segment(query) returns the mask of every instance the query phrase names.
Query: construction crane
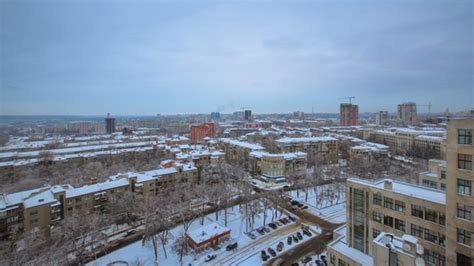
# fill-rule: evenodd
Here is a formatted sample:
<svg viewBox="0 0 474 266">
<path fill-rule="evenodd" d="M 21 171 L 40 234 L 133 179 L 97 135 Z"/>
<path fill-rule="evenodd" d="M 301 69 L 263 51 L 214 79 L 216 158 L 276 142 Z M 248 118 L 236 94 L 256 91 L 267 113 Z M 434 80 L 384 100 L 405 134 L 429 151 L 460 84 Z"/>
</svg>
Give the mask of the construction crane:
<svg viewBox="0 0 474 266">
<path fill-rule="evenodd" d="M 354 96 L 351 96 L 347 97 L 342 97 L 338 99 L 349 99 L 349 104 L 351 104 L 351 100 L 356 97 Z"/>
<path fill-rule="evenodd" d="M 422 105 L 418 105 L 421 106 L 427 106 L 428 108 L 428 114 L 431 119 L 431 109 L 432 105 L 430 101 L 428 104 Z"/>
</svg>

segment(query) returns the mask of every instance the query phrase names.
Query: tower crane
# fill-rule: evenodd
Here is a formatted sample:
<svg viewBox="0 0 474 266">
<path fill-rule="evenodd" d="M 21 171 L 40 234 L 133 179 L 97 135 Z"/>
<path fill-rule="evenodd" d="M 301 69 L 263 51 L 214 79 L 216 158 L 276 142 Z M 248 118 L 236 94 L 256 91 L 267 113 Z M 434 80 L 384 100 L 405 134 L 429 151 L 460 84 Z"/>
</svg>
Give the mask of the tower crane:
<svg viewBox="0 0 474 266">
<path fill-rule="evenodd" d="M 349 104 L 351 104 L 351 100 L 356 97 L 354 96 L 351 96 L 347 97 L 342 97 L 338 99 L 349 99 Z"/>
</svg>

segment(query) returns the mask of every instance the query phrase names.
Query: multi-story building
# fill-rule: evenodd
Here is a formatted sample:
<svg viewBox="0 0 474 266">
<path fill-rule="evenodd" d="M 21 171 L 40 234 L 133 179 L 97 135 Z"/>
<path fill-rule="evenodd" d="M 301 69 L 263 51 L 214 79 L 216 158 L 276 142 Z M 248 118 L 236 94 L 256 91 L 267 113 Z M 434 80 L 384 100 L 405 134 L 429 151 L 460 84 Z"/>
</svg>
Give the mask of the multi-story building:
<svg viewBox="0 0 474 266">
<path fill-rule="evenodd" d="M 244 113 L 244 120 L 247 121 L 251 121 L 252 119 L 252 114 L 251 110 L 245 110 Z"/>
<path fill-rule="evenodd" d="M 474 149 L 472 136 L 474 131 L 474 117 L 469 118 L 459 119 L 452 118 L 448 119 L 447 139 L 446 190 L 446 195 L 447 201 L 446 205 L 447 225 L 447 233 L 448 239 L 446 248 L 448 261 L 448 265 L 474 265 L 474 242 L 471 240 L 474 233 L 474 219 L 472 212 L 474 209 L 474 196 L 472 188 L 474 181 L 473 165 Z"/>
<path fill-rule="evenodd" d="M 397 237 L 408 238 L 404 235 L 410 235 L 417 238 L 416 242 L 424 247 L 424 260 L 431 265 L 446 265 L 446 221 L 445 206 L 446 198 L 444 192 L 416 185 L 388 179 L 380 180 L 375 182 L 352 178 L 347 181 L 346 203 L 347 209 L 346 240 L 345 242 L 347 249 L 355 250 L 373 257 L 378 253 L 371 244 L 381 232 L 389 233 Z M 351 254 L 340 254 L 336 251 L 329 250 L 330 255 L 347 263 L 344 259 Z"/>
<path fill-rule="evenodd" d="M 90 122 L 89 122 L 81 121 L 83 122 L 79 122 L 79 134 L 82 135 L 88 134 L 90 129 Z"/>
<path fill-rule="evenodd" d="M 423 186 L 444 191 L 446 190 L 446 161 L 442 160 L 432 159 L 429 162 L 428 167 L 429 167 L 428 171 L 423 172 L 419 174 L 419 184 Z"/>
<path fill-rule="evenodd" d="M 170 167 L 139 173 L 126 173 L 110 177 L 107 181 L 75 188 L 69 185 L 48 186 L 36 189 L 9 194 L 0 195 L 0 238 L 6 238 L 11 235 L 17 233 L 33 231 L 48 233 L 51 225 L 64 218 L 76 214 L 86 214 L 92 212 L 105 212 L 112 201 L 119 201 L 124 192 L 130 191 L 147 197 L 155 195 L 168 189 L 175 189 L 175 184 L 189 182 L 197 183 L 198 177 L 198 172 L 196 167 L 191 163 L 184 164 L 178 163 Z"/>
<path fill-rule="evenodd" d="M 206 137 L 209 138 L 214 138 L 216 135 L 216 127 L 214 123 L 202 123 L 204 124 L 195 125 L 191 125 L 190 133 L 191 137 L 191 142 L 194 143 L 203 141 Z"/>
<path fill-rule="evenodd" d="M 340 125 L 343 126 L 350 126 L 357 125 L 358 123 L 358 105 L 356 105 L 348 103 L 344 103 L 340 105 Z"/>
<path fill-rule="evenodd" d="M 317 137 L 293 137 L 295 138 L 286 137 L 276 140 L 277 147 L 281 152 L 286 153 L 303 152 L 308 155 L 308 161 L 311 157 L 314 158 L 318 157 L 324 162 L 329 163 L 333 163 L 337 161 L 338 157 L 338 140 L 335 138 L 327 136 L 321 136 Z"/>
<path fill-rule="evenodd" d="M 388 120 L 389 116 L 387 111 L 380 111 L 376 112 L 376 118 L 375 116 L 376 125 L 382 126 L 380 125 L 385 125 Z"/>
<path fill-rule="evenodd" d="M 106 128 L 106 132 L 107 134 L 111 134 L 115 132 L 115 118 L 112 118 L 108 112 L 106 119 L 105 117 Z"/>
<path fill-rule="evenodd" d="M 383 160 L 388 159 L 388 146 L 380 144 L 369 142 L 367 142 L 350 148 L 350 159 L 351 161 L 360 159 L 367 162 L 375 161 L 379 161 Z"/>
<path fill-rule="evenodd" d="M 219 141 L 220 146 L 223 150 L 225 154 L 225 158 L 227 162 L 234 162 L 239 164 L 243 166 L 249 170 L 250 164 L 249 160 L 251 151 L 261 151 L 265 148 L 257 144 L 226 138 L 220 138 Z"/>
<path fill-rule="evenodd" d="M 286 177 L 291 174 L 297 174 L 302 173 L 306 170 L 307 166 L 307 157 L 306 153 L 300 152 L 290 153 L 286 153 L 274 154 L 262 151 L 254 151 L 250 153 L 250 173 L 254 176 L 264 176 L 264 179 L 271 179 L 282 178 Z"/>
<path fill-rule="evenodd" d="M 413 125 L 417 123 L 417 108 L 416 103 L 412 102 L 407 102 L 398 105 L 397 113 L 398 115 L 398 119 L 405 123 L 409 125 Z"/>
</svg>

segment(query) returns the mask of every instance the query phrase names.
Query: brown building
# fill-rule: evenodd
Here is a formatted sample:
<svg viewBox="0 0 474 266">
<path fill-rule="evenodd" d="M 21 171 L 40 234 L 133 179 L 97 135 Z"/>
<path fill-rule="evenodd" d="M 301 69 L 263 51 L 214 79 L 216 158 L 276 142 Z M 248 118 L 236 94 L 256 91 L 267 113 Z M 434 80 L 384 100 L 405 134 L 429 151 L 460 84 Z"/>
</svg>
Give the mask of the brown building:
<svg viewBox="0 0 474 266">
<path fill-rule="evenodd" d="M 447 225 L 447 234 L 448 238 L 446 252 L 447 250 L 448 265 L 473 265 L 474 261 L 474 250 L 472 236 L 474 233 L 474 221 L 472 213 L 474 206 L 474 195 L 472 189 L 474 178 L 472 163 L 474 152 L 474 148 L 472 140 L 472 135 L 474 131 L 474 120 L 472 117 L 463 119 L 448 119 L 447 141 L 446 192 L 447 201 L 446 205 Z"/>
<path fill-rule="evenodd" d="M 405 123 L 409 125 L 413 125 L 417 123 L 417 108 L 416 103 L 412 102 L 406 102 L 408 103 L 403 103 L 398 105 L 398 111 L 397 109 L 398 119 Z"/>
<path fill-rule="evenodd" d="M 190 232 L 186 233 L 186 239 L 190 246 L 197 251 L 201 251 L 206 248 L 215 246 L 222 242 L 227 240 L 230 238 L 230 234 L 231 230 L 216 223 L 211 223 L 195 230 Z"/>
<path fill-rule="evenodd" d="M 202 141 L 207 137 L 210 138 L 214 138 L 216 135 L 216 127 L 214 123 L 206 123 L 202 124 L 196 125 L 191 125 L 190 133 L 191 137 L 191 142 L 194 143 Z"/>
<path fill-rule="evenodd" d="M 340 105 L 340 126 L 350 126 L 357 125 L 358 123 L 358 105 L 356 105 L 348 103 L 344 103 Z"/>
</svg>

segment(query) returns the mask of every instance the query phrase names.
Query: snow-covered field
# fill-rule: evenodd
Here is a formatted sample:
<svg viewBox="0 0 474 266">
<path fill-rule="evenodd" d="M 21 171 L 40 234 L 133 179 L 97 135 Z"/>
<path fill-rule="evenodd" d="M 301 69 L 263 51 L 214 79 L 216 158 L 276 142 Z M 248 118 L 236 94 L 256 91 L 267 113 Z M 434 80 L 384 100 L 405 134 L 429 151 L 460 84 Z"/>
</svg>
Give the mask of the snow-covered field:
<svg viewBox="0 0 474 266">
<path fill-rule="evenodd" d="M 343 184 L 329 184 L 327 185 L 319 186 L 314 188 L 310 188 L 306 190 L 294 191 L 290 191 L 289 194 L 292 198 L 308 206 L 307 211 L 332 223 L 346 223 L 345 188 Z M 305 195 L 307 191 L 308 195 Z"/>
<path fill-rule="evenodd" d="M 217 255 L 216 261 L 225 256 L 229 255 L 250 244 L 254 241 L 258 241 L 266 235 L 261 236 L 254 231 L 257 239 L 253 240 L 246 235 L 246 218 L 244 206 L 237 205 L 228 209 L 228 222 L 226 227 L 231 229 L 231 239 L 221 244 L 219 250 L 208 249 L 201 253 L 191 253 L 183 257 L 183 265 L 198 265 L 205 264 L 205 260 L 208 254 Z M 131 265 L 135 265 L 139 263 L 142 265 L 154 265 L 155 261 L 152 243 L 148 241 L 142 246 L 142 241 L 138 241 L 117 250 L 90 263 L 87 265 L 105 265 L 117 261 L 124 261 Z M 161 265 L 180 265 L 179 259 L 179 255 L 172 250 L 175 240 L 183 234 L 184 230 L 182 225 L 178 225 L 170 230 L 170 239 L 166 245 L 167 258 L 166 258 L 159 241 L 158 257 L 157 262 Z M 214 213 L 207 215 L 204 220 L 205 225 L 216 222 L 224 227 L 224 211 L 221 210 L 217 221 Z M 250 231 L 264 225 L 263 211 L 255 216 L 255 220 L 252 228 L 248 228 Z M 226 245 L 237 240 L 239 245 L 238 249 L 230 252 L 225 250 Z M 190 232 L 201 227 L 200 220 L 198 217 L 191 225 L 188 231 Z M 271 223 L 273 209 L 268 208 L 266 211 L 266 224 Z M 278 218 L 280 218 L 280 212 L 278 212 Z M 282 217 L 286 216 L 284 213 Z"/>
</svg>

